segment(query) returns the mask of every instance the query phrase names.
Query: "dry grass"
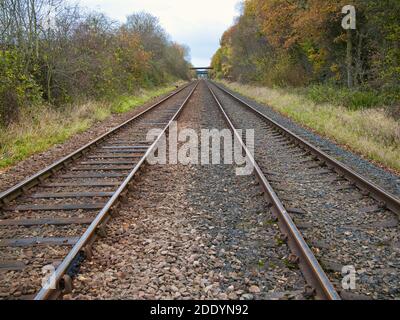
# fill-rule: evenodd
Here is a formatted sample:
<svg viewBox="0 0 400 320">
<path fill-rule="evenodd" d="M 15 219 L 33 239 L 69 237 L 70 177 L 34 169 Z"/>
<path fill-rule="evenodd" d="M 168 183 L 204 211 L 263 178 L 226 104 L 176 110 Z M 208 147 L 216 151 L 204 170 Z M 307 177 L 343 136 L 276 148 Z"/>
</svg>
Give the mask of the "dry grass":
<svg viewBox="0 0 400 320">
<path fill-rule="evenodd" d="M 312 129 L 320 134 L 333 140 L 366 157 L 398 172 L 400 171 L 400 122 L 387 115 L 383 109 L 370 109 L 354 111 L 348 110 L 347 108 L 330 104 L 317 104 L 300 94 L 291 92 L 286 89 L 273 89 L 265 87 L 257 87 L 235 83 L 229 83 L 223 80 L 222 83 L 231 89 L 244 95 L 254 99 L 259 102 L 270 106 L 277 111 L 288 116 L 295 121 Z"/>
<path fill-rule="evenodd" d="M 25 112 L 20 115 L 19 121 L 5 128 L 0 127 L 0 169 L 11 165 L 26 158 L 35 153 L 44 151 L 56 144 L 64 142 L 73 135 L 84 131 L 91 127 L 95 122 L 104 120 L 113 113 L 123 113 L 143 104 L 151 99 L 174 89 L 174 85 L 152 90 L 142 90 L 137 96 L 127 96 L 121 97 L 111 103 L 107 102 L 91 101 L 67 107 L 62 110 L 56 110 L 48 106 L 40 106 Z"/>
</svg>

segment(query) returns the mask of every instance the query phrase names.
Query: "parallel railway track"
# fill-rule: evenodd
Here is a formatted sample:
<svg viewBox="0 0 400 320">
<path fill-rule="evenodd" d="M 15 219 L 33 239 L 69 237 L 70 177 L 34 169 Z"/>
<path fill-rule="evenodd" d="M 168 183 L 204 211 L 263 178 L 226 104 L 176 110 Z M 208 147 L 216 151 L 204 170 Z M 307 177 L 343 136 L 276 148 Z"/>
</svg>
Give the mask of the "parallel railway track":
<svg viewBox="0 0 400 320">
<path fill-rule="evenodd" d="M 395 246 L 399 236 L 398 216 L 400 212 L 400 201 L 393 196 L 268 117 L 238 97 L 213 82 L 206 82 L 207 86 L 225 121 L 254 167 L 254 173 L 262 189 L 269 207 L 278 222 L 282 240 L 286 241 L 292 252 L 289 258 L 290 262 L 298 265 L 307 283 L 306 294 L 319 299 L 334 300 L 359 297 L 394 298 L 399 294 L 397 285 L 385 287 L 387 280 L 378 266 L 370 263 L 376 261 L 389 266 L 390 281 L 400 280 L 400 266 L 398 262 L 398 251 Z M 105 225 L 126 197 L 127 193 L 150 153 L 156 150 L 161 134 L 152 142 L 146 142 L 146 134 L 150 128 L 162 129 L 162 134 L 167 133 L 172 121 L 177 119 L 198 86 L 197 81 L 181 88 L 118 127 L 22 182 L 0 194 L 0 226 L 1 232 L 0 249 L 2 256 L 0 263 L 0 274 L 0 298 L 18 298 L 55 299 L 71 291 L 73 278 L 78 273 L 80 264 L 92 255 L 91 247 L 97 236 L 106 237 Z M 352 263 L 359 270 L 360 287 L 356 289 L 356 295 L 350 295 L 341 288 L 341 266 Z M 56 288 L 41 288 L 42 268 L 46 265 L 54 265 Z M 237 129 L 256 129 L 255 154 L 251 155 Z M 382 250 L 378 241 L 386 241 Z M 353 260 L 355 253 L 358 260 Z M 342 241 L 346 234 L 348 239 Z M 332 263 L 327 262 L 326 256 Z"/>
<path fill-rule="evenodd" d="M 100 240 L 95 247 L 96 254 L 92 262 L 83 264 L 80 278 L 70 299 L 122 298 L 167 299 L 179 297 L 207 299 L 310 299 L 316 293 L 318 299 L 330 299 L 327 295 L 315 292 L 308 286 L 301 272 L 291 260 L 290 249 L 280 238 L 279 226 L 275 221 L 273 213 L 262 194 L 255 178 L 251 173 L 241 176 L 235 174 L 236 168 L 227 159 L 231 147 L 224 145 L 219 149 L 223 162 L 196 162 L 188 166 L 182 157 L 177 164 L 155 165 L 136 181 L 136 188 L 129 193 L 129 200 L 120 208 L 121 215 L 109 227 L 110 236 Z M 179 155 L 186 144 L 182 135 L 188 134 L 187 129 L 194 130 L 198 137 L 210 129 L 228 135 L 229 128 L 218 105 L 202 80 L 178 121 L 177 126 Z M 190 149 L 190 155 L 201 155 L 202 159 L 209 150 L 201 145 Z M 109 286 L 102 286 L 88 279 L 115 279 Z M 113 255 L 105 250 L 108 246 L 117 249 Z M 122 231 L 120 226 L 132 226 Z"/>
</svg>

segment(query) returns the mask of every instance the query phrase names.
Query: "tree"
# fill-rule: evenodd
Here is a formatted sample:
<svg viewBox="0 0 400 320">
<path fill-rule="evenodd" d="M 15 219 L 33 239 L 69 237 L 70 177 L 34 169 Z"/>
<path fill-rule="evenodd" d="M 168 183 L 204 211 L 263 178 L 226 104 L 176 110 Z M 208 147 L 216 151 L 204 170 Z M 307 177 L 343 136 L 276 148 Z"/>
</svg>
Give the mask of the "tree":
<svg viewBox="0 0 400 320">
<path fill-rule="evenodd" d="M 0 123 L 6 124 L 18 118 L 18 112 L 44 100 L 59 107 L 83 97 L 101 98 L 114 96 L 122 93 L 131 92 L 139 87 L 162 84 L 173 79 L 180 78 L 189 79 L 189 49 L 169 40 L 168 36 L 155 17 L 143 12 L 129 16 L 126 23 L 121 25 L 111 20 L 102 13 L 93 12 L 85 13 L 77 6 L 72 6 L 61 0 L 0 0 Z"/>
<path fill-rule="evenodd" d="M 240 16 L 236 19 L 235 24 L 226 31 L 221 40 L 221 45 L 212 60 L 216 75 L 247 82 L 256 82 L 272 85 L 287 85 L 300 86 L 312 83 L 330 82 L 339 85 L 379 88 L 383 83 L 394 88 L 399 87 L 400 63 L 400 2 L 396 0 L 353 0 L 357 15 L 357 30 L 343 30 L 341 23 L 343 17 L 342 8 L 349 3 L 344 0 L 290 0 L 286 1 L 268 0 L 248 0 L 243 2 Z"/>
</svg>

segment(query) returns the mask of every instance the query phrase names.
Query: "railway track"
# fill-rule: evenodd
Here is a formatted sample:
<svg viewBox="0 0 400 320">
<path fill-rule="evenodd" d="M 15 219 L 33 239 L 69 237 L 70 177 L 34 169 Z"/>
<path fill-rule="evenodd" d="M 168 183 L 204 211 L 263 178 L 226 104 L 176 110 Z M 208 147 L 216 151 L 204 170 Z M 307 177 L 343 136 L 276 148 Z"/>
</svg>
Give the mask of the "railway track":
<svg viewBox="0 0 400 320">
<path fill-rule="evenodd" d="M 255 128 L 255 159 L 259 165 L 256 171 L 270 200 L 281 214 L 288 212 L 294 223 L 301 232 L 337 291 L 346 299 L 394 299 L 400 297 L 400 266 L 399 261 L 400 253 L 399 228 L 400 200 L 374 184 L 298 136 L 294 134 L 241 99 L 215 83 L 210 83 L 209 86 L 231 126 L 240 129 Z M 342 269 L 345 265 L 354 269 L 356 278 L 355 289 L 347 291 L 342 289 Z M 296 252 L 300 268 L 305 259 Z M 272 197 L 278 194 L 282 205 Z M 301 267 L 307 276 L 308 267 Z M 292 237 L 286 232 L 289 244 Z"/>
<path fill-rule="evenodd" d="M 119 204 L 124 198 L 135 176 L 142 167 L 147 157 L 154 149 L 161 135 L 152 142 L 146 141 L 146 133 L 153 128 L 162 129 L 163 133 L 167 131 L 172 121 L 176 119 L 195 90 L 197 83 L 191 83 L 179 89 L 124 123 L 90 143 L 25 180 L 0 194 L 0 227 L 1 231 L 0 250 L 1 254 L 0 267 L 0 298 L 27 298 L 46 299 L 55 298 L 71 290 L 72 280 L 83 260 L 91 256 L 91 245 L 97 236 L 105 236 L 104 226 L 117 210 Z M 54 282 L 57 287 L 41 288 L 45 266 L 54 268 Z"/>
<path fill-rule="evenodd" d="M 304 290 L 306 283 L 299 269 L 289 261 L 290 251 L 287 245 L 279 239 L 279 229 L 253 175 L 236 176 L 236 166 L 224 161 L 210 165 L 203 162 L 187 165 L 180 161 L 176 164 L 153 165 L 135 181 L 135 188 L 129 192 L 127 201 L 121 206 L 119 216 L 107 225 L 108 237 L 97 240 L 93 248 L 95 253 L 92 260 L 83 263 L 72 294 L 64 298 L 69 299 L 245 299 L 309 299 Z M 206 130 L 227 130 L 227 125 L 205 82 L 201 82 L 177 121 L 178 137 L 189 129 L 198 136 Z M 178 145 L 180 152 L 186 143 L 180 137 Z M 199 144 L 196 152 L 192 148 L 190 153 L 201 155 L 201 149 Z M 220 151 L 223 158 L 226 151 L 223 144 Z"/>
<path fill-rule="evenodd" d="M 299 267 L 307 283 L 304 296 L 330 300 L 367 298 L 390 299 L 399 298 L 400 269 L 399 260 L 400 246 L 398 216 L 400 212 L 399 200 L 270 119 L 248 104 L 213 82 L 200 82 L 201 91 L 196 92 L 199 82 L 181 88 L 120 126 L 6 191 L 0 194 L 0 253 L 0 298 L 19 298 L 54 299 L 72 291 L 72 282 L 84 260 L 92 256 L 92 244 L 97 237 L 107 237 L 105 225 L 129 197 L 128 190 L 134 190 L 134 180 L 139 174 L 149 154 L 156 149 L 161 134 L 152 142 L 146 142 L 146 134 L 150 128 L 157 128 L 166 133 L 172 122 L 178 118 L 193 96 L 209 95 L 227 125 L 254 166 L 254 173 L 263 191 L 266 208 L 276 218 L 280 231 L 280 241 L 286 242 L 291 251 L 288 262 Z M 356 273 L 356 288 L 350 291 L 342 289 L 342 266 L 352 266 Z M 255 129 L 255 154 L 251 155 L 237 129 Z M 44 266 L 54 266 L 56 288 L 41 288 Z M 203 121 L 215 123 L 215 111 L 204 107 L 202 112 L 211 113 Z M 260 247 L 260 252 L 283 249 Z M 265 234 L 269 241 L 274 239 L 273 235 Z M 154 190 L 150 195 L 158 195 Z M 129 214 L 124 223 L 128 223 Z"/>
<path fill-rule="evenodd" d="M 301 270 L 309 285 L 308 289 L 310 297 L 315 295 L 318 299 L 332 300 L 336 300 L 340 299 L 338 295 L 316 259 L 297 228 L 295 224 L 267 179 L 251 153 L 244 142 L 241 135 L 237 132 L 237 128 L 235 127 L 220 101 L 209 85 L 208 87 L 230 129 L 234 132 L 235 137 L 239 142 L 247 156 L 251 161 L 254 168 L 254 172 L 265 194 L 275 218 L 278 219 L 279 226 L 282 232 L 282 240 L 287 242 L 292 251 L 290 258 L 291 262 L 300 266 Z"/>
<path fill-rule="evenodd" d="M 255 181 L 251 176 L 239 179 L 240 183 L 246 185 L 245 189 L 238 189 L 227 172 L 233 165 L 212 165 L 211 169 L 205 167 L 186 169 L 180 168 L 176 171 L 188 171 L 185 175 L 195 174 L 194 182 L 185 185 L 184 181 L 178 183 L 184 186 L 185 194 L 194 193 L 194 200 L 185 203 L 194 211 L 194 217 L 206 216 L 196 225 L 206 234 L 214 230 L 211 243 L 205 244 L 200 236 L 196 238 L 210 255 L 210 259 L 215 260 L 214 251 L 230 252 L 232 261 L 222 261 L 211 269 L 212 273 L 223 275 L 224 271 L 230 275 L 229 270 L 243 270 L 244 275 L 241 281 L 228 282 L 227 288 L 217 288 L 231 294 L 230 298 L 238 297 L 232 288 L 242 287 L 245 294 L 241 296 L 246 299 L 250 295 L 245 293 L 246 284 L 241 283 L 245 279 L 251 283 L 257 283 L 256 289 L 262 288 L 267 291 L 258 293 L 257 298 L 274 296 L 284 298 L 286 295 L 302 299 L 311 298 L 331 300 L 339 299 L 338 295 L 288 214 L 239 136 L 214 93 L 209 91 L 205 82 L 202 82 L 182 117 L 183 127 L 195 128 L 201 121 L 205 127 L 222 129 L 227 127 L 232 130 L 256 168 L 256 175 L 268 199 L 267 203 L 259 192 L 259 187 L 243 180 Z M 146 251 L 150 252 L 150 257 L 142 257 L 143 260 L 151 260 L 148 267 L 142 265 L 142 261 L 138 262 L 139 266 L 130 278 L 112 285 L 119 287 L 126 287 L 126 282 L 132 284 L 145 296 L 146 289 L 142 287 L 135 274 L 147 269 L 165 259 L 154 253 L 168 256 L 167 248 L 156 245 L 148 249 L 147 243 L 169 243 L 169 247 L 175 248 L 170 254 L 174 257 L 189 257 L 190 253 L 182 253 L 180 249 L 183 243 L 174 244 L 172 235 L 167 235 L 168 239 L 157 238 L 156 242 L 151 235 L 145 239 L 131 235 L 114 245 L 121 251 L 133 252 L 127 258 L 122 252 L 115 258 L 117 265 L 128 265 L 130 258 L 137 255 L 136 250 L 126 245 L 126 241 L 143 244 Z M 158 221 L 164 212 L 160 209 L 155 218 L 151 209 L 140 214 L 148 220 L 156 220 L 154 226 L 145 225 L 143 229 L 156 230 L 157 234 L 164 232 L 164 228 L 159 229 L 159 225 L 163 226 L 168 223 Z M 100 258 L 91 265 L 86 265 L 82 278 L 91 279 L 95 277 L 91 269 L 100 270 L 102 265 L 109 265 L 108 260 L 104 261 Z M 152 283 L 146 280 L 147 285 L 154 289 L 149 296 L 153 298 L 165 271 L 155 268 L 154 272 L 156 276 Z M 78 289 L 75 298 L 98 298 L 93 294 L 89 283 Z M 142 200 L 140 204 L 134 205 L 141 197 L 129 201 L 123 211 L 128 212 L 136 212 L 139 206 L 147 207 L 149 204 Z M 131 222 L 131 217 L 127 214 L 117 224 L 122 225 L 130 223 L 134 225 L 139 222 Z M 165 192 L 161 187 L 154 188 L 147 195 L 152 198 L 154 193 Z M 278 218 L 280 234 L 270 227 L 276 223 L 271 219 Z M 194 266 L 195 274 L 201 275 L 208 272 L 206 266 L 201 270 Z M 107 255 L 101 248 L 113 245 L 107 242 L 100 244 L 100 256 Z M 174 212 L 180 212 L 180 206 L 174 207 L 171 200 L 167 206 Z M 129 296 L 131 290 L 126 290 L 123 294 L 119 293 L 122 289 L 115 289 L 116 295 Z M 263 205 L 252 212 L 250 208 L 260 201 Z M 266 267 L 253 267 L 265 259 Z M 250 230 L 258 228 L 257 233 L 246 231 L 250 219 Z M 192 296 L 199 297 L 203 289 L 199 288 Z M 107 270 L 107 274 L 119 273 L 112 268 Z M 192 268 L 190 262 L 184 262 L 184 267 Z M 192 220 L 191 215 L 186 212 L 185 219 Z M 172 294 L 180 286 L 173 284 Z M 245 273 L 251 273 L 252 280 L 246 278 Z M 255 239 L 262 234 L 261 244 Z M 166 269 L 178 268 L 174 263 Z M 286 249 L 286 240 L 293 253 Z M 235 214 L 232 207 L 240 211 L 239 215 Z M 235 242 L 234 248 L 225 244 Z M 222 183 L 223 193 L 217 189 Z M 148 273 L 144 273 L 142 277 L 149 279 Z M 227 265 L 233 264 L 233 268 L 221 267 Z M 280 279 L 286 279 L 282 288 Z M 302 274 L 295 268 L 299 264 Z M 193 271 L 185 276 L 192 278 Z M 113 297 L 113 294 L 107 293 L 105 297 Z M 201 171 L 200 176 L 195 175 L 197 170 Z M 183 218 L 171 218 L 177 222 Z M 184 221 L 184 225 L 191 224 L 191 229 L 194 225 Z M 199 181 L 206 183 L 205 189 Z M 304 286 L 303 276 L 308 284 Z M 203 100 L 192 105 L 198 99 Z M 235 195 L 230 197 L 232 189 Z M 220 240 L 224 243 L 220 249 Z M 212 203 L 211 211 L 206 209 L 210 207 Z M 166 204 L 160 203 L 161 208 Z M 194 203 L 194 208 L 189 205 Z"/>
</svg>

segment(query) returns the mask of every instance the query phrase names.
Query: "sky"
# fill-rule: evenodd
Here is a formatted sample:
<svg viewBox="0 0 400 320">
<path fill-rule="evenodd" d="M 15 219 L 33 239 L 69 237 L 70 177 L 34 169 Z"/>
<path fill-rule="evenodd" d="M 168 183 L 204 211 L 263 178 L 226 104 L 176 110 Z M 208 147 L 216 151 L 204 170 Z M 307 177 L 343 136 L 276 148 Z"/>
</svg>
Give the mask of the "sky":
<svg viewBox="0 0 400 320">
<path fill-rule="evenodd" d="M 233 24 L 234 17 L 238 15 L 238 6 L 239 0 L 78 0 L 74 2 L 77 3 L 82 7 L 99 11 L 104 13 L 111 18 L 121 22 L 125 22 L 126 16 L 134 12 L 146 11 L 159 18 L 160 23 L 165 30 L 170 35 L 172 40 L 186 45 L 190 48 L 191 59 L 194 66 L 202 67 L 209 66 L 211 58 L 219 46 L 219 41 L 224 31 Z"/>
</svg>

